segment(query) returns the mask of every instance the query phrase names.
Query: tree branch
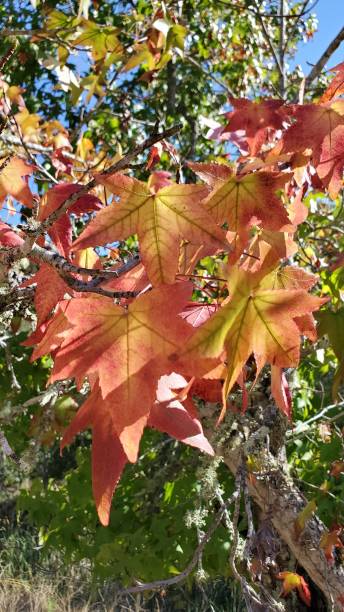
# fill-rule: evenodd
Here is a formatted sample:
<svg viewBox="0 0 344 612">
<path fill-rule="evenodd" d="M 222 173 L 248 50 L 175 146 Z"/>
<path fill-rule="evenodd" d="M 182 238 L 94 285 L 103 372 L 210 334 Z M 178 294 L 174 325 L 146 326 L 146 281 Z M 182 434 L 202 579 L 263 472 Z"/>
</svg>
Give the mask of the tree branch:
<svg viewBox="0 0 344 612">
<path fill-rule="evenodd" d="M 217 513 L 213 522 L 208 530 L 200 541 L 200 542 L 196 549 L 190 562 L 182 572 L 176 576 L 167 579 L 146 583 L 142 583 L 138 582 L 137 586 L 127 588 L 119 591 L 116 595 L 121 596 L 132 593 L 137 593 L 148 590 L 155 590 L 178 583 L 188 577 L 197 564 L 198 560 L 202 554 L 205 547 L 213 535 L 220 524 L 223 516 L 228 507 L 240 496 L 240 490 L 236 490 L 229 499 L 224 502 Z"/>
<path fill-rule="evenodd" d="M 344 25 L 341 30 L 328 46 L 322 55 L 313 67 L 310 73 L 306 78 L 305 83 L 305 90 L 307 90 L 313 81 L 319 76 L 325 65 L 328 60 L 340 45 L 344 39 Z"/>
<path fill-rule="evenodd" d="M 30 254 L 33 258 L 48 264 L 54 267 L 69 287 L 78 292 L 90 292 L 112 298 L 130 298 L 138 296 L 138 292 L 134 291 L 112 291 L 99 287 L 100 284 L 114 278 L 118 278 L 138 265 L 140 261 L 140 257 L 136 256 L 132 258 L 117 269 L 113 270 L 92 269 L 80 267 L 68 262 L 65 258 L 54 252 L 50 251 L 35 244 L 32 248 Z M 93 277 L 93 281 L 85 282 L 71 276 L 71 274 L 79 274 Z"/>
<path fill-rule="evenodd" d="M 256 9 L 255 14 L 261 26 L 263 35 L 270 49 L 271 53 L 273 57 L 278 71 L 282 78 L 283 71 L 278 54 L 277 50 L 276 50 L 262 16 L 259 10 L 259 5 L 256 5 Z"/>
<path fill-rule="evenodd" d="M 39 246 L 36 244 L 32 247 L 31 254 L 32 257 L 50 265 L 63 274 L 79 274 L 99 278 L 99 276 L 103 277 L 104 282 L 112 278 L 118 278 L 135 267 L 140 263 L 140 257 L 136 255 L 118 268 L 113 270 L 84 268 L 73 264 L 68 261 L 62 256 L 54 252 Z"/>
<path fill-rule="evenodd" d="M 287 0 L 280 0 L 280 12 L 279 17 L 280 21 L 279 28 L 279 64 L 281 69 L 280 73 L 279 84 L 279 90 L 281 98 L 284 98 L 285 92 L 285 62 L 286 30 L 286 22 L 284 16 L 287 12 Z"/>
</svg>

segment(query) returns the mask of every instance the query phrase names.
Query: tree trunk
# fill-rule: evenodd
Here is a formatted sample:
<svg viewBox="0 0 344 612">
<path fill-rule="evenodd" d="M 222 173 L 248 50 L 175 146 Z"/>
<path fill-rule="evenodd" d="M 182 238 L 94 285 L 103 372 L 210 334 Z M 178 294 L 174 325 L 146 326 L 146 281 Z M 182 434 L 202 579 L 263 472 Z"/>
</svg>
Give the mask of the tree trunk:
<svg viewBox="0 0 344 612">
<path fill-rule="evenodd" d="M 285 471 L 286 462 L 277 458 L 281 447 L 279 442 L 273 450 L 273 441 L 279 429 L 281 433 L 280 440 L 284 439 L 283 425 L 281 428 L 282 418 L 275 420 L 275 427 L 266 427 L 266 418 L 262 421 L 265 425 L 259 426 L 257 420 L 246 415 L 235 418 L 235 444 L 233 444 L 233 430 L 224 442 L 223 435 L 221 443 L 216 452 L 223 457 L 225 463 L 231 471 L 235 475 L 244 458 L 248 456 L 256 458 L 259 471 L 248 474 L 248 485 L 250 495 L 266 516 L 271 517 L 271 522 L 282 540 L 286 543 L 293 555 L 325 597 L 331 610 L 342 611 L 344 602 L 344 570 L 342 566 L 330 565 L 326 558 L 323 550 L 320 546 L 321 536 L 328 531 L 323 523 L 314 515 L 307 523 L 300 536 L 296 537 L 294 525 L 299 514 L 306 504 L 305 498 Z"/>
</svg>

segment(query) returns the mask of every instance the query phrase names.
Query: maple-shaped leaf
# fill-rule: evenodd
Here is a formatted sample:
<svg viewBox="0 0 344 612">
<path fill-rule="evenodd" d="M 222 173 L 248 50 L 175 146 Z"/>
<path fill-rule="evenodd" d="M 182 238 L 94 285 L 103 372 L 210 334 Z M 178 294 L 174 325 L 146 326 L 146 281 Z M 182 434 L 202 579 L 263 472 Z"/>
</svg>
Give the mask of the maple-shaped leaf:
<svg viewBox="0 0 344 612">
<path fill-rule="evenodd" d="M 70 293 L 71 291 L 69 287 L 53 267 L 48 264 L 43 263 L 35 274 L 22 284 L 23 287 L 35 284 L 37 285 L 34 298 L 34 303 L 37 315 L 37 327 L 39 327 L 48 317 L 51 312 L 60 301 L 64 299 L 66 293 Z"/>
<path fill-rule="evenodd" d="M 96 210 L 102 207 L 100 200 L 95 196 L 91 194 L 82 194 L 72 205 L 66 213 L 53 223 L 48 232 L 52 240 L 62 255 L 68 256 L 72 240 L 72 228 L 69 213 L 79 215 Z M 84 186 L 77 184 L 63 183 L 54 186 L 46 192 L 42 198 L 39 206 L 38 217 L 38 221 L 44 221 L 54 212 L 59 209 L 64 202 L 71 196 L 79 191 Z"/>
<path fill-rule="evenodd" d="M 292 116 L 295 121 L 286 131 L 283 137 L 283 145 L 282 152 L 288 152 L 303 151 L 308 148 L 312 149 L 314 158 L 318 159 L 324 139 L 331 134 L 336 127 L 344 124 L 344 100 L 338 100 L 331 103 L 296 105 Z"/>
<path fill-rule="evenodd" d="M 228 223 L 228 228 L 240 236 L 246 237 L 248 230 L 252 225 L 257 224 L 266 229 L 278 231 L 282 230 L 284 226 L 290 226 L 290 220 L 281 200 L 277 195 L 276 191 L 283 188 L 291 175 L 280 173 L 263 171 L 244 175 L 233 175 L 211 192 L 204 202 L 205 207 L 218 224 Z"/>
<path fill-rule="evenodd" d="M 183 237 L 193 243 L 199 244 L 208 243 L 218 248 L 224 248 L 225 234 L 214 222 L 208 213 L 201 206 L 200 202 L 207 192 L 206 188 L 200 185 L 170 184 L 155 191 L 154 174 L 151 181 L 145 183 L 121 174 L 109 176 L 97 175 L 96 180 L 120 198 L 120 202 L 114 201 L 97 214 L 74 244 L 73 249 L 89 246 L 102 245 L 126 238 L 130 235 L 137 233 L 139 238 L 141 257 L 149 278 L 153 284 L 173 283 L 177 272 L 180 243 L 180 238 Z"/>
<path fill-rule="evenodd" d="M 103 60 L 108 53 L 114 54 L 113 59 L 117 59 L 122 55 L 123 49 L 121 44 L 117 36 L 119 32 L 118 28 L 107 26 L 100 26 L 99 24 L 87 19 L 82 19 L 80 23 L 81 32 L 79 36 L 74 40 L 73 44 L 91 48 L 92 56 L 95 62 Z"/>
<path fill-rule="evenodd" d="M 8 225 L 0 221 L 0 245 L 5 246 L 13 247 L 17 247 L 22 245 L 24 241 L 18 234 L 14 232 L 12 228 Z"/>
<path fill-rule="evenodd" d="M 336 525 L 328 532 L 322 535 L 320 542 L 320 546 L 324 551 L 327 560 L 330 565 L 333 565 L 335 561 L 334 552 L 335 548 L 344 548 L 343 542 L 340 537 L 342 530 L 341 526 Z"/>
<path fill-rule="evenodd" d="M 73 328 L 61 345 L 56 357 L 51 381 L 73 377 L 81 378 L 94 372 L 98 375 L 104 399 L 111 391 L 126 384 L 128 397 L 133 395 L 132 378 L 158 357 L 162 360 L 160 366 L 164 367 L 163 358 L 178 351 L 179 344 L 183 342 L 191 328 L 178 315 L 190 296 L 191 284 L 187 282 L 158 288 L 137 298 L 126 309 L 114 304 L 110 298 L 100 297 L 76 298 L 67 303 L 64 313 Z"/>
<path fill-rule="evenodd" d="M 177 375 L 165 376 L 159 381 L 157 396 L 158 400 L 154 402 L 155 389 L 147 383 L 149 377 L 146 372 L 146 384 L 143 377 L 136 391 L 136 402 L 138 412 L 142 405 L 146 404 L 144 416 L 139 416 L 135 422 L 131 423 L 127 416 L 128 425 L 123 428 L 123 415 L 127 406 L 123 405 L 121 395 L 116 392 L 109 395 L 103 401 L 98 383 L 84 403 L 65 432 L 61 445 L 61 449 L 72 441 L 76 434 L 90 426 L 93 432 L 92 453 L 92 472 L 93 490 L 99 518 L 103 525 L 108 524 L 112 496 L 123 469 L 128 460 L 134 463 L 137 459 L 138 449 L 143 430 L 146 425 L 168 434 L 186 444 L 196 447 L 212 456 L 214 452 L 203 433 L 201 423 L 195 415 L 190 415 L 181 402 L 175 396 L 170 385 L 187 385 L 186 380 Z M 148 401 L 153 391 L 152 402 Z"/>
<path fill-rule="evenodd" d="M 296 589 L 301 600 L 305 603 L 307 607 L 311 607 L 311 594 L 308 585 L 302 576 L 292 572 L 287 571 L 281 572 L 277 575 L 278 580 L 283 580 L 283 586 L 281 596 L 285 597 L 291 592 Z"/>
<path fill-rule="evenodd" d="M 271 368 L 271 393 L 279 409 L 287 416 L 289 420 L 291 419 L 292 409 L 292 400 L 290 391 L 288 383 L 285 375 L 282 368 L 273 365 Z"/>
<path fill-rule="evenodd" d="M 248 358 L 253 354 L 259 371 L 266 362 L 279 367 L 292 367 L 298 365 L 300 349 L 300 330 L 294 319 L 319 308 L 326 300 L 309 295 L 304 289 L 275 289 L 264 285 L 263 271 L 253 274 L 239 268 L 233 268 L 228 280 L 230 296 L 218 311 L 191 336 L 181 354 L 180 358 L 183 364 L 188 364 L 190 374 L 192 374 L 194 358 L 200 355 L 210 358 L 218 357 L 226 350 L 227 376 L 224 389 L 225 398 L 239 376 Z"/>
<path fill-rule="evenodd" d="M 229 122 L 222 131 L 221 138 L 223 140 L 226 134 L 230 134 L 244 129 L 251 156 L 257 155 L 268 136 L 268 129 L 279 130 L 283 124 L 283 117 L 279 111 L 280 107 L 284 104 L 281 100 L 273 100 L 252 101 L 248 99 L 241 99 L 229 98 L 230 104 L 234 107 L 234 111 L 227 113 L 226 116 Z"/>
<path fill-rule="evenodd" d="M 34 167 L 18 157 L 13 157 L 10 161 L 6 163 L 6 159 L 0 159 L 0 205 L 3 203 L 7 195 L 11 195 L 19 202 L 30 208 L 33 206 L 34 197 L 27 183 L 27 177 L 31 175 L 34 171 Z"/>
<path fill-rule="evenodd" d="M 332 199 L 336 198 L 343 185 L 344 153 L 344 124 L 338 126 L 325 137 L 322 145 L 320 157 L 319 156 L 316 168 L 317 173 L 323 184 L 328 190 L 329 194 Z"/>
<path fill-rule="evenodd" d="M 334 98 L 338 97 L 344 93 L 344 62 L 343 62 L 328 70 L 331 72 L 335 72 L 336 76 L 332 80 L 322 96 L 321 95 L 320 101 L 322 103 L 330 101 Z"/>
</svg>

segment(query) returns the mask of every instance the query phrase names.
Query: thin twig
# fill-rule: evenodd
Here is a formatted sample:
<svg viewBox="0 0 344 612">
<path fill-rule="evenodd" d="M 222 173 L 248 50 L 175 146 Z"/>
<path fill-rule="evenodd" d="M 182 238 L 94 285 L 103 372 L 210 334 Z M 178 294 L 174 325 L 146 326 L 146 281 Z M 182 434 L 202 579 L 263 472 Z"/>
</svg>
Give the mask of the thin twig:
<svg viewBox="0 0 344 612">
<path fill-rule="evenodd" d="M 121 590 L 117 593 L 118 597 L 132 593 L 137 593 L 148 590 L 155 590 L 175 584 L 176 584 L 188 577 L 197 564 L 200 556 L 201 556 L 206 545 L 210 540 L 218 527 L 226 510 L 238 497 L 238 493 L 236 490 L 231 497 L 222 505 L 217 513 L 213 522 L 208 530 L 204 535 L 196 549 L 190 562 L 182 572 L 176 576 L 170 578 L 147 583 L 142 583 L 138 582 L 137 586 L 131 587 Z"/>
<path fill-rule="evenodd" d="M 279 17 L 280 21 L 279 28 L 279 64 L 281 68 L 279 82 L 279 92 L 282 99 L 284 98 L 285 92 L 285 61 L 286 29 L 286 24 L 285 20 L 284 15 L 287 11 L 287 0 L 280 0 L 280 12 Z"/>
<path fill-rule="evenodd" d="M 1 73 L 3 69 L 9 62 L 13 56 L 16 50 L 18 45 L 17 41 L 15 41 L 9 48 L 5 54 L 0 60 L 0 71 Z"/>
<path fill-rule="evenodd" d="M 7 343 L 6 343 L 4 348 L 5 352 L 6 365 L 11 377 L 11 382 L 12 388 L 18 391 L 22 390 L 21 389 L 21 386 L 17 378 L 14 370 L 12 354 L 10 348 Z"/>
<path fill-rule="evenodd" d="M 275 62 L 278 71 L 281 77 L 283 74 L 283 70 L 281 64 L 280 66 L 280 61 L 278 53 L 272 41 L 272 39 L 266 26 L 262 16 L 259 10 L 259 5 L 255 5 L 257 10 L 255 14 L 262 28 L 262 32 L 265 39 L 269 47 Z"/>
</svg>

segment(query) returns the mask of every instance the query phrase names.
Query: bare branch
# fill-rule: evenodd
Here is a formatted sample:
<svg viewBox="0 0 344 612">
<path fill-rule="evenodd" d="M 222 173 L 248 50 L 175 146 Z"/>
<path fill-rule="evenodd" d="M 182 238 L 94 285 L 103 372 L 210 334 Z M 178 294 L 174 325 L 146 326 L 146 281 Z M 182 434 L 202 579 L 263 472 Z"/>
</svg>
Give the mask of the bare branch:
<svg viewBox="0 0 344 612">
<path fill-rule="evenodd" d="M 137 593 L 148 590 L 155 590 L 178 583 L 188 577 L 197 564 L 199 559 L 202 554 L 205 547 L 212 537 L 220 523 L 225 512 L 231 504 L 237 500 L 239 493 L 237 489 L 230 498 L 223 503 L 217 513 L 213 522 L 210 527 L 201 540 L 195 551 L 193 556 L 190 562 L 184 570 L 178 575 L 168 579 L 156 581 L 148 583 L 142 583 L 138 582 L 137 586 L 127 588 L 119 591 L 116 595 L 121 596 L 132 593 Z"/>
<path fill-rule="evenodd" d="M 265 23 L 261 14 L 259 10 L 259 5 L 255 5 L 257 10 L 255 14 L 261 26 L 263 35 L 268 45 L 275 62 L 278 71 L 281 78 L 283 74 L 283 70 L 281 65 L 279 56 Z"/>
<path fill-rule="evenodd" d="M 5 352 L 6 365 L 11 377 L 11 380 L 12 388 L 18 391 L 22 390 L 21 389 L 21 385 L 17 379 L 14 369 L 13 364 L 12 354 L 10 348 L 7 343 L 6 343 L 4 348 Z"/>
<path fill-rule="evenodd" d="M 134 257 L 115 270 L 90 269 L 76 266 L 66 260 L 65 258 L 54 252 L 41 247 L 35 243 L 31 250 L 31 255 L 35 258 L 54 267 L 69 287 L 79 292 L 90 292 L 112 298 L 129 298 L 138 296 L 138 292 L 134 291 L 112 291 L 98 287 L 102 282 L 106 282 L 112 278 L 118 278 L 138 265 L 140 258 L 139 256 Z M 69 275 L 78 274 L 94 277 L 91 282 L 84 282 Z"/>
<path fill-rule="evenodd" d="M 114 299 L 119 299 L 124 298 L 124 299 L 136 297 L 140 292 L 136 291 L 110 291 L 91 283 L 84 283 L 72 277 L 64 276 L 64 279 L 67 285 L 77 292 L 85 292 L 98 294 L 107 297 Z"/>
<path fill-rule="evenodd" d="M 111 278 L 118 278 L 135 267 L 140 263 L 140 256 L 135 256 L 115 270 L 94 269 L 77 266 L 71 263 L 59 254 L 39 246 L 40 245 L 35 244 L 32 249 L 31 254 L 34 258 L 38 259 L 43 262 L 47 263 L 54 267 L 55 269 L 63 274 L 80 274 L 98 278 L 99 276 L 103 277 L 105 282 Z"/>
<path fill-rule="evenodd" d="M 319 76 L 328 60 L 344 40 L 344 25 L 337 35 L 330 43 L 327 48 L 319 59 L 313 67 L 311 71 L 307 77 L 305 81 L 305 90 L 307 90 L 313 81 Z"/>
<path fill-rule="evenodd" d="M 286 33 L 286 22 L 284 16 L 287 12 L 287 0 L 280 0 L 280 12 L 279 17 L 280 21 L 279 28 L 279 64 L 281 69 L 280 73 L 279 86 L 279 90 L 281 98 L 283 98 L 285 94 L 285 61 Z"/>
<path fill-rule="evenodd" d="M 0 60 L 0 73 L 9 61 L 10 61 L 16 50 L 18 45 L 17 41 L 15 41 L 9 48 L 5 54 Z"/>
</svg>

